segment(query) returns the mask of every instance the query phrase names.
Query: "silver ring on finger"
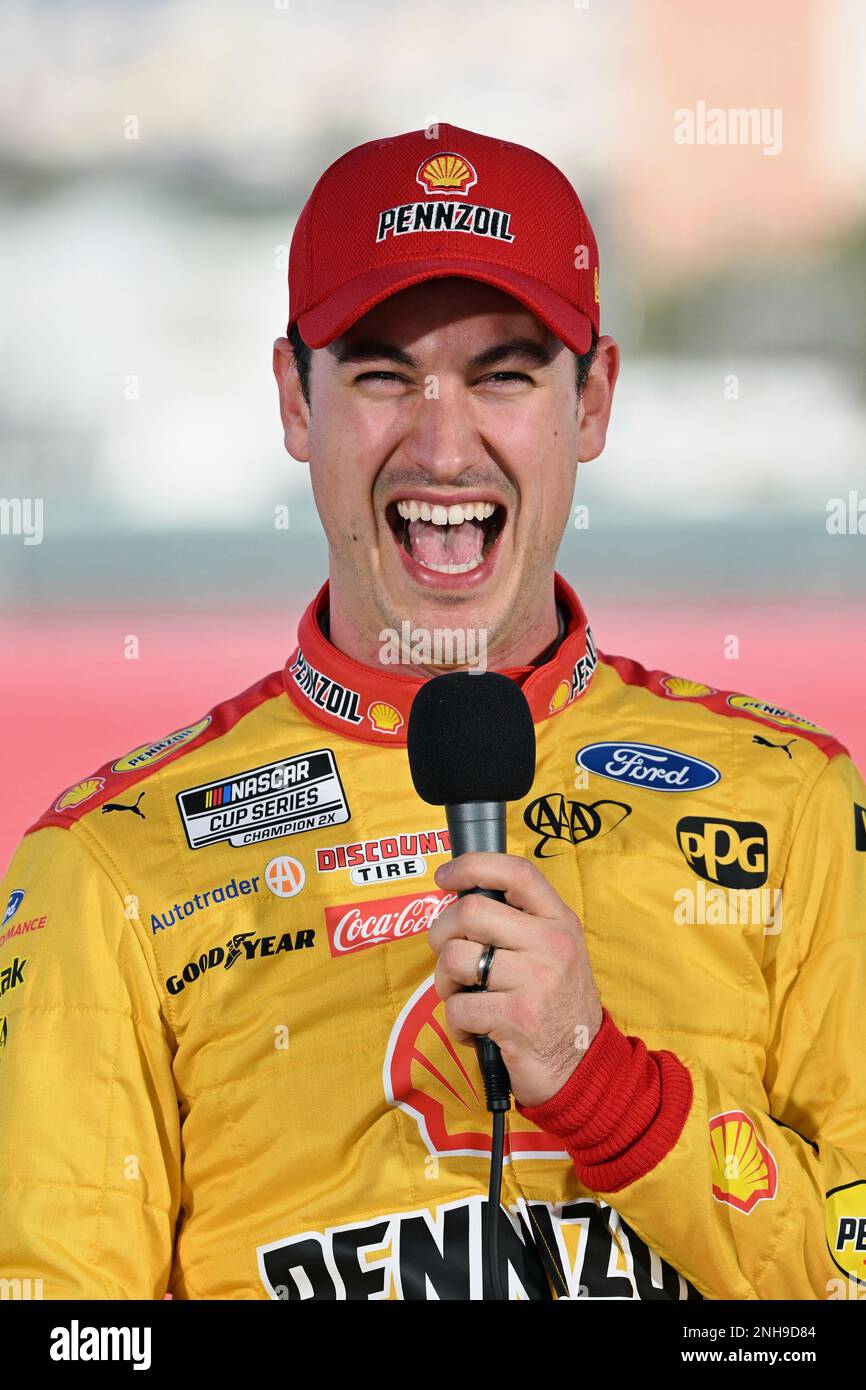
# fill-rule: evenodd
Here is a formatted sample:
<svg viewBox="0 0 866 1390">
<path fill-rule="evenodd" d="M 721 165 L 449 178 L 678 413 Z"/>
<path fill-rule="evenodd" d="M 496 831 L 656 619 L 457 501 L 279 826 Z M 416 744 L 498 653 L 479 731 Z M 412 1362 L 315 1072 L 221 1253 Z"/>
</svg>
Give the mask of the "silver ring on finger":
<svg viewBox="0 0 866 1390">
<path fill-rule="evenodd" d="M 491 944 L 486 947 L 481 955 L 476 969 L 475 984 L 481 989 L 486 991 L 496 947 Z"/>
</svg>

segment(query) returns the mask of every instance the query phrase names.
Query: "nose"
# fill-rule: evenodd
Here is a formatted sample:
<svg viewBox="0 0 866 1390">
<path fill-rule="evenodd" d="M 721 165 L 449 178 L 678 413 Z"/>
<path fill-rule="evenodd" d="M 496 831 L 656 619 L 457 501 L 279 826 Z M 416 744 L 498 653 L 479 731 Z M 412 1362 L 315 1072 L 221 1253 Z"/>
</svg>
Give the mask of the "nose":
<svg viewBox="0 0 866 1390">
<path fill-rule="evenodd" d="M 408 460 L 436 481 L 445 482 L 453 480 L 467 469 L 484 461 L 485 453 L 474 415 L 473 404 L 468 392 L 459 384 L 447 385 L 431 376 L 426 389 L 432 393 L 419 400 L 404 442 L 404 453 Z"/>
</svg>

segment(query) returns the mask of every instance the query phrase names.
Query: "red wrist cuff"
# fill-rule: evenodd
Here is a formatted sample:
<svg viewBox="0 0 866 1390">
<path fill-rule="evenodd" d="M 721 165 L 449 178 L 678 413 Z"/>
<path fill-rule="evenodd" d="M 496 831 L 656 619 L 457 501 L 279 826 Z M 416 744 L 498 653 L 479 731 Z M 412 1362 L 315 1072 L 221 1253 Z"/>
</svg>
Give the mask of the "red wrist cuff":
<svg viewBox="0 0 866 1390">
<path fill-rule="evenodd" d="M 671 1051 L 649 1052 L 641 1039 L 623 1035 L 605 1008 L 601 1027 L 583 1058 L 558 1093 L 539 1106 L 517 1106 L 518 1111 L 544 1131 L 563 1140 L 582 1184 L 590 1190 L 614 1192 L 650 1172 L 676 1144 L 692 1104 L 693 1086 L 689 1071 Z"/>
</svg>

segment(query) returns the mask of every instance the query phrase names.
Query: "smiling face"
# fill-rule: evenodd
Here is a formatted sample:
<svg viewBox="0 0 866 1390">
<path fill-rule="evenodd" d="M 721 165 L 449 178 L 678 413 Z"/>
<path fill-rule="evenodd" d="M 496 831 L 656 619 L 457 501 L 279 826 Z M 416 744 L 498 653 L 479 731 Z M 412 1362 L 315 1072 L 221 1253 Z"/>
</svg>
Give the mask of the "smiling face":
<svg viewBox="0 0 866 1390">
<path fill-rule="evenodd" d="M 618 362 L 616 344 L 603 338 L 580 404 L 576 397 L 574 357 L 523 304 L 490 285 L 453 276 L 424 282 L 385 299 L 332 344 L 313 353 L 310 410 L 303 399 L 287 339 L 277 341 L 274 358 L 287 448 L 296 459 L 309 461 L 316 504 L 330 545 L 331 642 L 356 660 L 375 666 L 382 628 L 469 629 L 485 632 L 489 664 L 501 668 L 530 662 L 557 634 L 552 578 L 556 554 L 569 515 L 578 460 L 593 457 L 602 449 Z"/>
</svg>

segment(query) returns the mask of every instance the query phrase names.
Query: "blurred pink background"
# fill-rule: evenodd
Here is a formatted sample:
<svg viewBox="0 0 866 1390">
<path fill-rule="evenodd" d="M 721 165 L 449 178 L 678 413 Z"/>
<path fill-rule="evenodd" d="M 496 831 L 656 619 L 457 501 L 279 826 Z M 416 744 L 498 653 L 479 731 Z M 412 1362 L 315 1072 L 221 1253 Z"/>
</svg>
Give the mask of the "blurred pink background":
<svg viewBox="0 0 866 1390">
<path fill-rule="evenodd" d="M 388 0 L 251 5 L 234 0 L 6 0 L 0 63 L 0 259 L 12 268 L 0 323 L 0 505 L 26 499 L 44 506 L 44 531 L 33 544 L 16 527 L 0 526 L 0 863 L 6 864 L 21 833 L 64 789 L 110 759 L 186 724 L 286 661 L 300 611 L 325 577 L 327 562 L 307 472 L 283 450 L 269 357 L 287 319 L 287 252 L 296 216 L 323 168 L 355 143 L 444 121 L 532 146 L 558 163 L 579 191 L 601 244 L 601 326 L 622 344 L 623 366 L 605 455 L 580 469 L 574 503 L 588 508 L 586 529 L 567 528 L 558 566 L 582 597 L 601 649 L 774 702 L 828 727 L 866 765 L 866 104 L 862 101 L 866 8 L 861 0 L 533 0 L 438 0 L 435 10 Z M 713 143 L 698 134 L 698 112 L 718 111 L 726 139 Z M 844 502 L 855 523 L 841 535 L 828 527 L 828 511 Z M 738 636 L 739 659 L 725 660 L 725 637 Z M 695 117 L 695 138 L 682 140 L 683 115 Z M 141 645 L 137 661 L 123 656 L 129 634 Z M 386 69 L 364 57 L 387 52 Z"/>
</svg>

